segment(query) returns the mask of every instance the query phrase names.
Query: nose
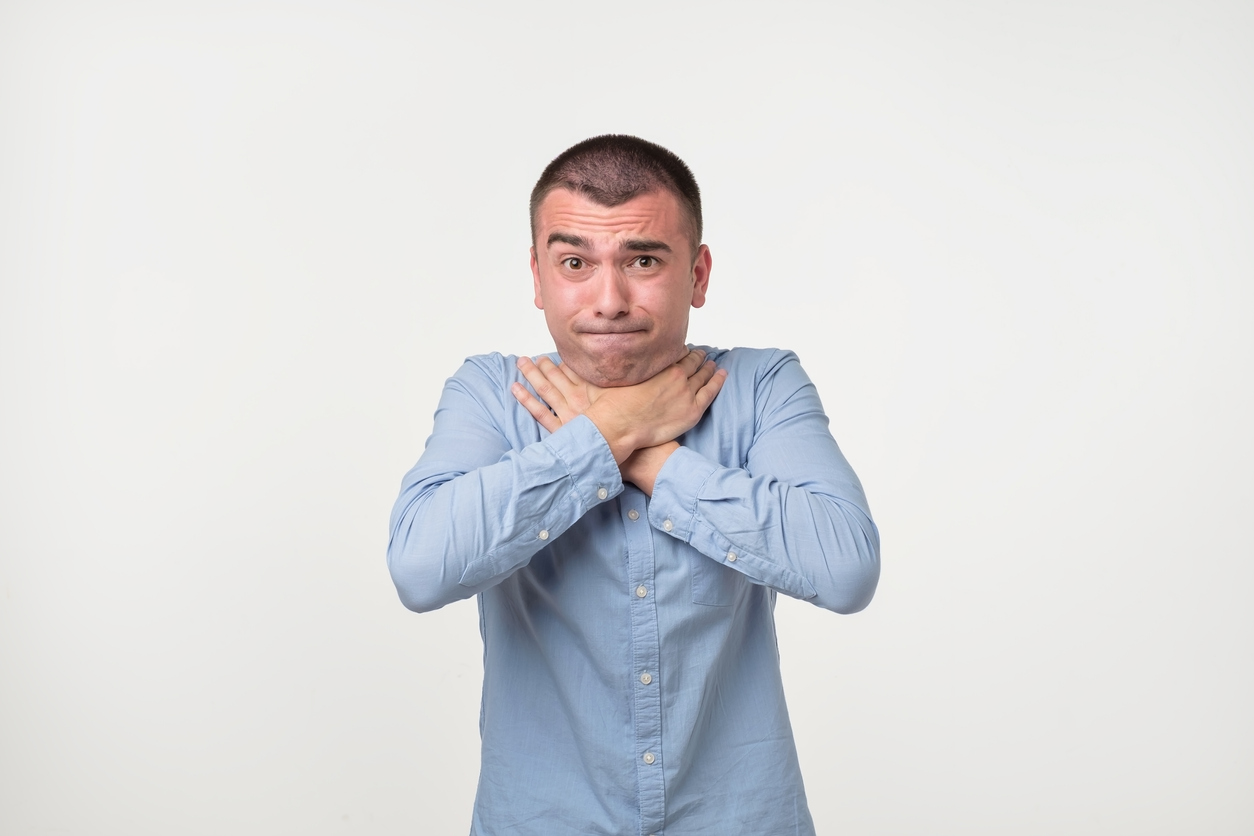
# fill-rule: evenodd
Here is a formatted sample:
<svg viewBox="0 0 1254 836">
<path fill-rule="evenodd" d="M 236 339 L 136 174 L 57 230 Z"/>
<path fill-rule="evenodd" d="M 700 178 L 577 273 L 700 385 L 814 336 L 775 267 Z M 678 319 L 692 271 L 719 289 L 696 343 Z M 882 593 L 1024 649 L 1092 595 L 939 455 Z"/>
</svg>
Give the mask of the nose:
<svg viewBox="0 0 1254 836">
<path fill-rule="evenodd" d="M 602 272 L 598 279 L 599 283 L 594 301 L 594 310 L 597 315 L 609 319 L 615 319 L 628 314 L 630 309 L 628 280 L 619 270 L 611 269 Z"/>
</svg>

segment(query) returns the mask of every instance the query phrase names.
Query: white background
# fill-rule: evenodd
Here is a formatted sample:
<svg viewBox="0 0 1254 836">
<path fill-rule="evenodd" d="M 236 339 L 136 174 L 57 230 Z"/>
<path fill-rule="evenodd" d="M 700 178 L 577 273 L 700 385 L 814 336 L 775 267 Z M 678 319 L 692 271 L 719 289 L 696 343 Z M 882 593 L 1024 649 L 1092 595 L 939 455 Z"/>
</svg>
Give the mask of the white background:
<svg viewBox="0 0 1254 836">
<path fill-rule="evenodd" d="M 469 353 L 550 350 L 527 270 L 527 193 L 546 162 L 571 143 L 601 132 L 634 132 L 672 148 L 692 166 L 703 188 L 714 267 L 708 307 L 693 314 L 693 342 L 795 348 L 821 391 L 837 438 L 863 480 L 883 536 L 883 580 L 869 610 L 844 618 L 783 598 L 778 613 L 788 694 L 814 816 L 822 834 L 1247 834 L 1254 831 L 1254 443 L 1254 6 L 1233 2 L 945 2 L 462 5 L 366 2 L 4 3 L 0 4 L 0 826 L 3 834 L 464 834 L 476 781 L 480 648 L 473 602 L 417 617 L 399 605 L 384 566 L 388 515 L 402 475 L 420 453 L 442 383 Z"/>
</svg>

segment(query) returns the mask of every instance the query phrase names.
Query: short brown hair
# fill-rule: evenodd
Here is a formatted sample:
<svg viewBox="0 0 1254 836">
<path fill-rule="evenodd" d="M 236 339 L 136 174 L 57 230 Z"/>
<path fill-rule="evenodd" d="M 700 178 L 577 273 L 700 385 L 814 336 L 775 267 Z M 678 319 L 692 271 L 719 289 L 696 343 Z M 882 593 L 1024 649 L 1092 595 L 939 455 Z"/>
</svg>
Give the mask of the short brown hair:
<svg viewBox="0 0 1254 836">
<path fill-rule="evenodd" d="M 629 135 L 606 134 L 585 140 L 564 151 L 547 166 L 532 191 L 530 201 L 530 221 L 533 244 L 535 240 L 537 211 L 546 196 L 555 189 L 564 188 L 606 207 L 618 206 L 642 194 L 665 189 L 677 198 L 688 220 L 694 257 L 701 240 L 703 228 L 699 188 L 690 169 L 678 156 L 657 144 Z"/>
</svg>

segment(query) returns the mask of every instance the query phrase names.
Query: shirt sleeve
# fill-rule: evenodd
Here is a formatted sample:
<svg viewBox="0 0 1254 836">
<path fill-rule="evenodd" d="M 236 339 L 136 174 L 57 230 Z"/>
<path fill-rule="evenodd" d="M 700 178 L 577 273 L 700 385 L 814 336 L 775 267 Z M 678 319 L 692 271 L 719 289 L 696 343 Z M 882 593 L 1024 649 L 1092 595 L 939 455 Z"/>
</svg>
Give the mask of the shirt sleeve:
<svg viewBox="0 0 1254 836">
<path fill-rule="evenodd" d="M 649 510 L 650 523 L 658 530 L 686 542 L 705 556 L 745 575 L 749 580 L 840 613 L 858 612 L 870 602 L 879 579 L 879 536 L 860 483 L 830 433 L 817 392 L 792 352 L 776 352 L 754 383 L 754 434 L 743 467 L 727 467 L 683 446 L 669 457 L 656 478 Z"/>
<path fill-rule="evenodd" d="M 403 604 L 415 611 L 433 610 L 497 584 L 530 561 L 533 555 L 581 518 L 590 507 L 616 497 L 623 489 L 620 472 L 606 441 L 588 418 L 580 416 L 541 440 L 515 448 L 499 423 L 514 405 L 504 373 L 494 373 L 472 358 L 446 383 L 424 454 L 405 477 L 391 516 L 388 567 Z"/>
</svg>

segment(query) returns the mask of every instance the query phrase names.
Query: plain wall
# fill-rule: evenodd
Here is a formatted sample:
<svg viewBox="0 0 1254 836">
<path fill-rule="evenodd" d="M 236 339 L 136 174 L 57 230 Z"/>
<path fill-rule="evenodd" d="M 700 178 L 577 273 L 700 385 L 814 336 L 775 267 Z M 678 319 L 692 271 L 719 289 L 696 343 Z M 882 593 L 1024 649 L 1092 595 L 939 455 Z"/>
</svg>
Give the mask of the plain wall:
<svg viewBox="0 0 1254 836">
<path fill-rule="evenodd" d="M 1247 834 L 1254 831 L 1254 442 L 1254 6 L 1235 2 L 438 4 L 365 2 L 40 3 L 0 1 L 0 826 L 3 834 L 464 834 L 477 775 L 481 650 L 473 601 L 418 617 L 399 605 L 384 564 L 388 514 L 402 475 L 420 454 L 442 384 L 468 353 L 550 350 L 527 270 L 527 193 L 546 162 L 571 143 L 600 132 L 633 132 L 669 146 L 693 166 L 704 192 L 714 266 L 708 306 L 693 315 L 693 342 L 794 348 L 818 386 L 839 442 L 863 480 L 883 536 L 883 580 L 868 611 L 844 618 L 783 598 L 777 614 L 791 711 L 814 816 L 822 834 Z"/>
</svg>

